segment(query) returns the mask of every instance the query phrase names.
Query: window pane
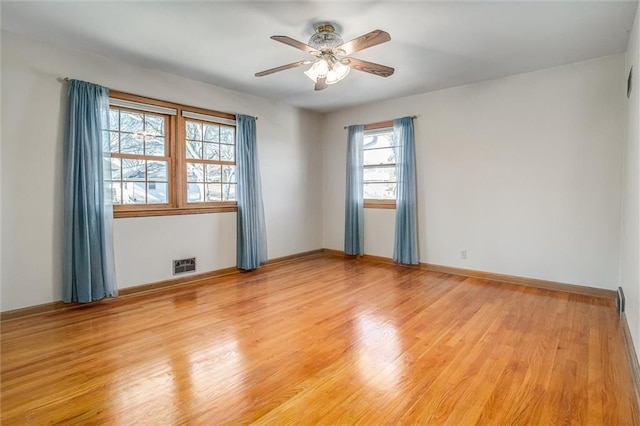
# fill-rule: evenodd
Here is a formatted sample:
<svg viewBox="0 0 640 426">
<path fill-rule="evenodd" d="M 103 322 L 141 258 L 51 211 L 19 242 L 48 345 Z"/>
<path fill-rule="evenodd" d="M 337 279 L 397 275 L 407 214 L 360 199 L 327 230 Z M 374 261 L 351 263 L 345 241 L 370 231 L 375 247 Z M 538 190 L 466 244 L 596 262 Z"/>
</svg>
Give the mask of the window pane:
<svg viewBox="0 0 640 426">
<path fill-rule="evenodd" d="M 369 165 L 390 164 L 388 163 L 395 164 L 395 150 L 392 148 L 384 148 L 382 149 L 364 150 L 364 165 Z"/>
<path fill-rule="evenodd" d="M 373 181 L 396 182 L 396 171 L 395 167 L 376 167 L 374 168 L 364 168 L 364 177 L 363 175 L 364 182 Z"/>
<path fill-rule="evenodd" d="M 119 132 L 115 132 L 111 131 L 113 132 L 109 132 L 109 138 L 110 152 L 115 152 L 115 153 L 119 152 Z"/>
<path fill-rule="evenodd" d="M 230 183 L 228 184 L 223 184 L 223 201 L 235 201 L 236 199 L 236 184 L 232 184 Z"/>
<path fill-rule="evenodd" d="M 221 182 L 221 166 L 219 165 L 214 165 L 208 164 L 206 167 L 206 181 L 209 182 Z"/>
<path fill-rule="evenodd" d="M 202 124 L 198 122 L 194 122 L 188 121 L 186 123 L 186 138 L 190 140 L 196 140 L 201 141 L 202 139 Z"/>
<path fill-rule="evenodd" d="M 220 148 L 221 153 L 220 153 L 222 162 L 223 161 L 234 161 L 235 157 L 235 146 L 233 145 L 228 145 L 222 144 L 221 143 Z"/>
<path fill-rule="evenodd" d="M 115 109 L 110 109 L 109 112 L 109 129 L 112 130 L 118 130 L 119 128 L 119 110 Z"/>
<path fill-rule="evenodd" d="M 121 182 L 109 182 L 109 187 L 111 194 L 111 201 L 113 205 L 118 205 L 122 203 L 121 192 Z"/>
<path fill-rule="evenodd" d="M 120 111 L 120 131 L 127 132 L 143 132 L 143 114 L 125 111 Z"/>
<path fill-rule="evenodd" d="M 204 169 L 203 164 L 187 163 L 187 182 L 204 182 Z"/>
<path fill-rule="evenodd" d="M 201 159 L 202 157 L 202 142 L 187 141 L 187 146 L 186 158 L 194 158 Z"/>
<path fill-rule="evenodd" d="M 396 183 L 366 183 L 363 185 L 364 193 L 364 199 L 371 199 L 394 200 L 395 198 Z"/>
<path fill-rule="evenodd" d="M 168 181 L 168 163 L 165 161 L 147 161 L 147 180 L 156 181 Z"/>
<path fill-rule="evenodd" d="M 206 201 L 221 201 L 222 199 L 222 188 L 221 184 L 207 184 L 207 196 Z"/>
<path fill-rule="evenodd" d="M 126 181 L 145 181 L 145 160 L 122 159 L 122 179 Z"/>
<path fill-rule="evenodd" d="M 164 117 L 160 116 L 150 115 L 146 114 L 145 117 L 145 131 L 148 136 L 163 136 L 165 133 L 164 129 L 165 121 Z"/>
<path fill-rule="evenodd" d="M 216 125 L 208 124 L 204 124 L 204 139 L 205 141 L 214 142 L 219 142 L 219 132 L 220 126 Z"/>
<path fill-rule="evenodd" d="M 188 192 L 187 197 L 188 202 L 204 202 L 204 184 L 188 183 L 187 188 Z"/>
<path fill-rule="evenodd" d="M 236 178 L 235 171 L 236 166 L 223 166 L 222 170 L 223 174 L 222 179 L 223 182 L 229 182 L 234 183 L 236 182 Z"/>
<path fill-rule="evenodd" d="M 231 144 L 231 145 L 235 144 L 235 138 L 234 131 L 235 129 L 231 127 L 220 126 L 220 143 Z"/>
<path fill-rule="evenodd" d="M 147 195 L 147 203 L 152 204 L 164 204 L 168 203 L 168 199 L 167 192 L 168 187 L 167 183 L 163 182 L 148 182 L 147 186 L 148 190 Z"/>
<path fill-rule="evenodd" d="M 119 158 L 111 158 L 109 162 L 110 166 L 109 169 L 105 175 L 105 179 L 109 179 L 109 175 L 111 180 L 117 181 L 121 180 L 121 159 Z"/>
<path fill-rule="evenodd" d="M 145 155 L 158 156 L 165 156 L 165 142 L 164 137 L 158 137 L 146 136 L 145 141 Z"/>
<path fill-rule="evenodd" d="M 366 134 L 365 132 L 364 139 L 364 149 L 390 147 L 394 146 L 393 139 L 393 131 L 387 131 L 383 133 L 378 133 Z"/>
<path fill-rule="evenodd" d="M 101 139 L 102 151 L 105 152 L 110 152 L 110 147 L 109 132 L 102 129 L 101 134 Z"/>
<path fill-rule="evenodd" d="M 210 160 L 219 160 L 220 158 L 219 145 L 216 143 L 204 143 L 204 158 Z"/>
<path fill-rule="evenodd" d="M 123 204 L 145 204 L 145 182 L 122 182 L 122 190 Z"/>
<path fill-rule="evenodd" d="M 143 138 L 141 134 L 125 133 L 121 133 L 121 141 L 120 152 L 124 154 L 143 154 Z"/>
</svg>

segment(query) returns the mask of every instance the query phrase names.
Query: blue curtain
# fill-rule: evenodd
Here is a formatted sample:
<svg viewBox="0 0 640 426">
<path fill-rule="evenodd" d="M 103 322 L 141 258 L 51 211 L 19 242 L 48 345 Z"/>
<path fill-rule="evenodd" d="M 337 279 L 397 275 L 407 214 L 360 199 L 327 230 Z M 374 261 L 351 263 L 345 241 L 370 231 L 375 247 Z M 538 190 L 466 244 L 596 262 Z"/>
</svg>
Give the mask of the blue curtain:
<svg viewBox="0 0 640 426">
<path fill-rule="evenodd" d="M 413 118 L 405 117 L 393 121 L 394 138 L 396 145 L 396 173 L 397 183 L 395 236 L 393 258 L 395 262 L 405 264 L 419 264 L 417 233 L 417 211 L 416 166 Z"/>
<path fill-rule="evenodd" d="M 110 163 L 107 146 L 108 140 L 103 139 L 103 129 L 109 128 L 108 115 L 109 90 L 104 87 L 81 81 L 71 80 L 69 90 L 68 116 L 65 139 L 64 212 L 64 254 L 63 277 L 63 301 L 68 302 L 90 302 L 104 298 L 117 296 L 117 284 L 115 274 L 112 227 L 113 221 L 113 210 L 103 176 L 103 166 Z"/>
<path fill-rule="evenodd" d="M 364 255 L 363 188 L 363 151 L 364 129 L 364 125 L 354 125 L 348 127 L 348 137 L 346 183 L 345 218 L 345 224 L 344 253 L 350 255 Z"/>
<path fill-rule="evenodd" d="M 256 121 L 254 117 L 242 115 L 236 115 L 237 142 L 236 161 L 237 191 L 237 268 L 247 270 L 255 269 L 267 261 L 267 246 L 263 203 L 257 146 Z"/>
</svg>

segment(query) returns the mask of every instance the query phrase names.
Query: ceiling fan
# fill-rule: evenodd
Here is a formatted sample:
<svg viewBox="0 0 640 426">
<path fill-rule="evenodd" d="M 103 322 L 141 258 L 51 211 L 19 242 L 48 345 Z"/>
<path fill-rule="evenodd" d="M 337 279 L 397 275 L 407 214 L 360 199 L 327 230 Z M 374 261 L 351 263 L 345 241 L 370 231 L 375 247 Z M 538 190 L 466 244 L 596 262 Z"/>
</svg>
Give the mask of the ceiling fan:
<svg viewBox="0 0 640 426">
<path fill-rule="evenodd" d="M 277 72 L 306 65 L 313 65 L 304 73 L 315 82 L 315 90 L 324 90 L 330 85 L 342 80 L 349 72 L 351 68 L 383 77 L 388 77 L 394 73 L 394 68 L 350 57 L 349 55 L 367 48 L 387 42 L 391 39 L 387 32 L 380 30 L 374 30 L 357 38 L 345 43 L 340 35 L 336 31 L 334 25 L 327 23 L 317 25 L 315 33 L 306 44 L 286 36 L 274 35 L 272 39 L 314 55 L 315 59 L 299 61 L 256 73 L 256 77 L 265 76 Z"/>
</svg>

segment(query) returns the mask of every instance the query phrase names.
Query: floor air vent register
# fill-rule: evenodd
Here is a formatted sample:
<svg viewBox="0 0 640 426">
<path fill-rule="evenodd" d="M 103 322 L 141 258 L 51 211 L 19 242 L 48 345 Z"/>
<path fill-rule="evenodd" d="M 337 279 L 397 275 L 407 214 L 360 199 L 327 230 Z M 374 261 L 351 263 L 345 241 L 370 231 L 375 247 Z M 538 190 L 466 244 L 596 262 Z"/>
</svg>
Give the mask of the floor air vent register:
<svg viewBox="0 0 640 426">
<path fill-rule="evenodd" d="M 189 258 L 185 259 L 173 260 L 173 273 L 174 275 L 188 272 L 192 272 L 196 270 L 196 258 Z"/>
</svg>

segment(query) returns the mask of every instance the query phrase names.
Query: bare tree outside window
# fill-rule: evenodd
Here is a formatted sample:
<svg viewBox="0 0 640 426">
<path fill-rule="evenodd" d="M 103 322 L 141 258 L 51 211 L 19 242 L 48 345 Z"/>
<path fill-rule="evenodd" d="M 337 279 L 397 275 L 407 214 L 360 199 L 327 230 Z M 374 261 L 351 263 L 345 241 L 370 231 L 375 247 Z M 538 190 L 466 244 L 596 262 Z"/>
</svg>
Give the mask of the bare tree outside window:
<svg viewBox="0 0 640 426">
<path fill-rule="evenodd" d="M 186 136 L 187 180 L 188 189 L 187 194 L 187 202 L 192 203 L 236 201 L 235 150 L 235 127 L 193 120 L 186 120 Z"/>
</svg>

